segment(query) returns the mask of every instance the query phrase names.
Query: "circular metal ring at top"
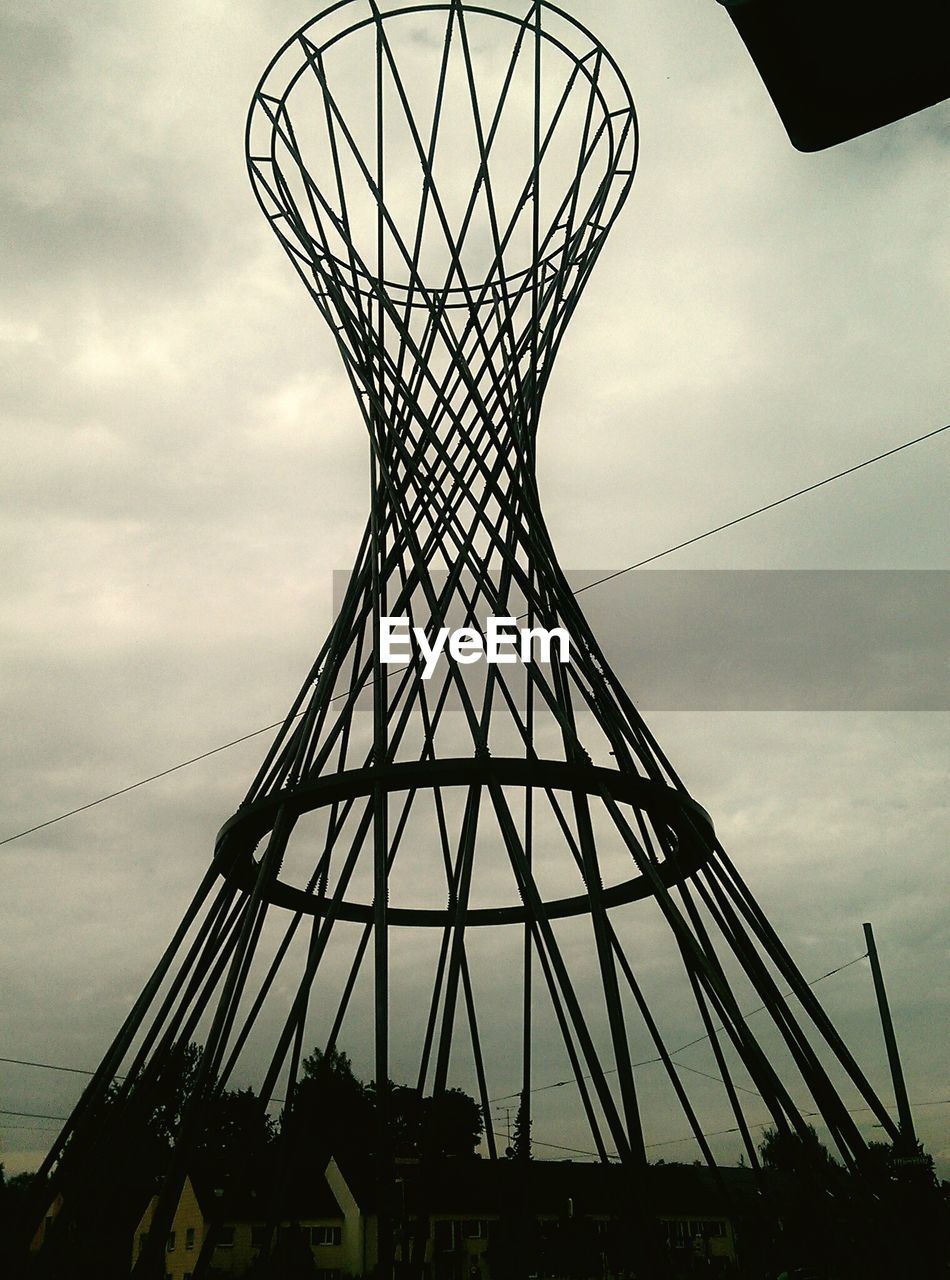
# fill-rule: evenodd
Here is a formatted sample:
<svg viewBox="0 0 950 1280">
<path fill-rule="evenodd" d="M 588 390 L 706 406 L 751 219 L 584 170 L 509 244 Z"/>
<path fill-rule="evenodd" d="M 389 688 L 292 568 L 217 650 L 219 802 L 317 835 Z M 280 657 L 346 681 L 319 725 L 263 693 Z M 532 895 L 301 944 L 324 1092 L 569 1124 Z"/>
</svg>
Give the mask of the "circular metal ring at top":
<svg viewBox="0 0 950 1280">
<path fill-rule="evenodd" d="M 629 191 L 637 164 L 638 136 L 636 113 L 629 87 L 612 56 L 580 21 L 548 0 L 519 11 L 505 11 L 501 6 L 455 0 L 367 6 L 360 0 L 337 0 L 289 37 L 270 61 L 253 95 L 246 126 L 246 150 L 249 173 L 256 196 L 273 229 L 298 268 L 304 264 L 331 292 L 341 287 L 372 301 L 382 291 L 394 305 L 431 309 L 433 287 L 443 308 L 465 307 L 498 305 L 499 295 L 530 293 L 540 275 L 580 271 L 605 237 Z M 592 165 L 598 172 L 578 210 L 579 189 L 564 194 L 573 230 L 562 244 L 555 234 L 534 262 L 507 268 L 488 283 L 471 279 L 468 284 L 409 281 L 378 274 L 354 253 L 348 225 L 346 186 L 373 195 L 373 154 L 357 159 L 358 172 L 343 176 L 339 157 L 359 150 L 347 127 L 345 109 L 333 96 L 323 58 L 340 50 L 348 38 L 397 28 L 401 19 L 443 12 L 451 22 L 492 19 L 518 27 L 529 51 L 535 42 L 567 61 L 569 86 L 577 98 L 590 97 L 586 130 L 606 143 L 602 154 L 593 143 L 577 157 L 578 175 Z M 298 148 L 291 101 L 300 86 L 315 81 L 326 100 L 326 119 L 334 139 L 332 167 L 325 161 L 326 173 L 310 172 Z M 433 190 L 438 184 L 426 169 L 428 139 L 420 125 L 415 157 Z M 348 253 L 332 247 L 325 237 L 344 232 Z M 530 207 L 536 191 L 531 180 L 516 214 Z M 374 90 L 370 73 L 361 82 L 361 105 Z M 494 103 L 484 103 L 484 130 L 490 131 Z M 556 130 L 561 108 L 540 125 Z"/>
</svg>

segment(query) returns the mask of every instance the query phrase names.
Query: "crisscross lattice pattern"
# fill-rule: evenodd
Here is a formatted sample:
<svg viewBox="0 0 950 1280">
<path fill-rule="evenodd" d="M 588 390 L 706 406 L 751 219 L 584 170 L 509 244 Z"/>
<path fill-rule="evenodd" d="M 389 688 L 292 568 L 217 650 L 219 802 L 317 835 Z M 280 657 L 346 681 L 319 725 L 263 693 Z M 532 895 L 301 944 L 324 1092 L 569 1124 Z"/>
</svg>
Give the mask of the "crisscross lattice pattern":
<svg viewBox="0 0 950 1280">
<path fill-rule="evenodd" d="M 263 1106 L 276 1094 L 292 1099 L 305 1044 L 335 1045 L 352 1030 L 373 1042 L 376 1081 L 399 1075 L 438 1093 L 459 1082 L 481 1101 L 489 1155 L 497 1155 L 491 1097 L 519 1086 L 523 1125 L 531 1123 L 535 1060 L 564 1063 L 591 1143 L 602 1160 L 617 1154 L 637 1184 L 647 1161 L 641 1117 L 675 1108 L 686 1117 L 705 1160 L 716 1165 L 704 1128 L 732 1116 L 750 1164 L 758 1165 L 749 1107 L 807 1140 L 803 1111 L 817 1111 L 846 1162 L 859 1164 L 866 1147 L 838 1091 L 847 1082 L 893 1135 L 895 1127 L 603 657 L 559 569 L 540 509 L 534 471 L 539 408 L 561 338 L 634 174 L 637 126 L 629 93 L 612 59 L 587 31 L 555 6 L 342 0 L 296 34 L 273 59 L 254 97 L 247 130 L 248 164 L 259 203 L 336 339 L 372 443 L 370 519 L 334 625 L 242 805 L 219 834 L 214 860 L 165 955 L 45 1165 L 57 1185 L 79 1187 L 85 1160 L 129 1107 L 151 1097 L 171 1054 L 196 1036 L 206 1044 L 193 1102 L 183 1121 L 141 1266 L 161 1272 L 161 1246 L 190 1156 L 202 1100 L 236 1076 L 254 1077 Z M 381 662 L 381 617 L 403 617 L 430 637 L 445 626 L 482 628 L 490 615 L 570 634 L 571 658 L 472 666 L 444 657 L 429 680 L 418 652 L 396 671 Z M 704 1110 L 686 1087 L 663 1025 L 668 1018 L 678 1040 L 705 1043 L 717 1100 Z M 769 1009 L 772 1027 L 756 1036 L 741 1013 L 744 997 Z M 573 1133 L 563 1092 L 541 1120 Z M 647 1272 L 662 1275 L 665 1256 L 643 1233 Z M 790 985 L 805 1015 L 795 1015 L 781 992 Z"/>
</svg>

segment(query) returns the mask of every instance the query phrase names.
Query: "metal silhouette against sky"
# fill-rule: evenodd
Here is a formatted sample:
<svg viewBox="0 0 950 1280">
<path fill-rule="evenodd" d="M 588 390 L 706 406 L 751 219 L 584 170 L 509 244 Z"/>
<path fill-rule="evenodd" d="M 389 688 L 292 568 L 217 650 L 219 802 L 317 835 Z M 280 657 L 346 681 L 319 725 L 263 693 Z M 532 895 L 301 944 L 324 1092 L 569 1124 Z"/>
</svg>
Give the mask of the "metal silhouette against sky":
<svg viewBox="0 0 950 1280">
<path fill-rule="evenodd" d="M 642 1096 L 633 1061 L 645 1048 L 656 1059 L 706 1161 L 716 1164 L 703 1113 L 670 1053 L 640 936 L 645 911 L 670 944 L 680 975 L 674 1006 L 688 995 L 697 1032 L 711 1047 L 719 1089 L 753 1168 L 759 1157 L 747 1100 L 783 1134 L 808 1137 L 803 1110 L 818 1114 L 845 1164 L 860 1167 L 866 1145 L 840 1093 L 845 1081 L 893 1138 L 897 1129 L 718 841 L 709 817 L 688 792 L 608 665 L 566 582 L 542 516 L 535 471 L 538 416 L 560 342 L 635 174 L 637 122 L 628 87 L 610 55 L 582 25 L 552 4 L 395 3 L 343 0 L 294 34 L 270 64 L 254 96 L 247 132 L 248 169 L 260 205 L 335 338 L 370 438 L 371 514 L 335 623 L 244 800 L 218 836 L 213 862 L 168 949 L 45 1164 L 55 1186 L 79 1174 L 103 1107 L 147 1097 L 172 1051 L 198 1038 L 204 1046 L 195 1099 L 252 1078 L 263 1105 L 292 1095 L 306 1048 L 370 1036 L 376 1081 L 404 1078 L 434 1095 L 461 1083 L 484 1109 L 488 1155 L 498 1156 L 491 1099 L 517 1091 L 528 1124 L 539 1059 L 567 1062 L 589 1139 L 600 1159 L 619 1158 L 635 1180 L 646 1166 Z M 382 662 L 382 618 L 399 617 L 428 634 L 453 625 L 484 632 L 489 616 L 571 637 L 570 656 L 489 664 L 442 658 L 428 680 L 417 652 L 400 668 Z M 170 1221 L 195 1134 L 187 1111 L 155 1222 Z M 757 1037 L 740 1007 L 745 992 L 767 1007 L 780 1054 Z"/>
</svg>

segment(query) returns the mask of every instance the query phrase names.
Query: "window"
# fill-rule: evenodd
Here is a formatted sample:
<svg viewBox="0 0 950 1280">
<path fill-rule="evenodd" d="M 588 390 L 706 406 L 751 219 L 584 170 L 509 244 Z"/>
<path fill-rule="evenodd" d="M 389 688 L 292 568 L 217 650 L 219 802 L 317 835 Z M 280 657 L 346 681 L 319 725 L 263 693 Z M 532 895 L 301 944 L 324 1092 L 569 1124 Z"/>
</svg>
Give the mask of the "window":
<svg viewBox="0 0 950 1280">
<path fill-rule="evenodd" d="M 688 1224 L 689 1240 L 715 1238 L 723 1238 L 726 1234 L 726 1224 L 720 1220 L 691 1220 Z"/>
<path fill-rule="evenodd" d="M 175 1250 L 176 1242 L 176 1233 L 173 1231 L 169 1233 L 166 1244 L 166 1248 L 167 1252 L 171 1252 Z"/>
<path fill-rule="evenodd" d="M 673 1248 L 685 1248 L 690 1242 L 692 1238 L 689 1229 L 689 1223 L 682 1220 L 678 1220 L 667 1223 L 667 1230 L 670 1243 Z"/>
<path fill-rule="evenodd" d="M 449 1220 L 436 1220 L 434 1224 L 434 1243 L 437 1251 L 452 1251 L 456 1246 L 454 1223 Z"/>
<path fill-rule="evenodd" d="M 488 1224 L 486 1220 L 436 1220 L 434 1224 L 434 1243 L 437 1251 L 453 1251 L 463 1248 L 463 1240 L 484 1240 L 488 1238 Z"/>
<path fill-rule="evenodd" d="M 185 1247 L 186 1251 L 193 1251 L 195 1244 L 195 1227 L 190 1227 L 186 1229 L 185 1240 Z"/>
<path fill-rule="evenodd" d="M 305 1234 L 309 1232 L 309 1241 L 312 1247 L 325 1246 L 339 1246 L 341 1242 L 341 1226 L 315 1225 L 308 1228 L 302 1228 Z"/>
<path fill-rule="evenodd" d="M 235 1228 L 232 1224 L 219 1227 L 215 1243 L 216 1247 L 225 1248 L 232 1248 L 234 1244 Z"/>
<path fill-rule="evenodd" d="M 266 1224 L 252 1225 L 251 1238 L 251 1244 L 253 1248 L 265 1248 L 269 1245 L 270 1239 L 270 1233 Z"/>
</svg>

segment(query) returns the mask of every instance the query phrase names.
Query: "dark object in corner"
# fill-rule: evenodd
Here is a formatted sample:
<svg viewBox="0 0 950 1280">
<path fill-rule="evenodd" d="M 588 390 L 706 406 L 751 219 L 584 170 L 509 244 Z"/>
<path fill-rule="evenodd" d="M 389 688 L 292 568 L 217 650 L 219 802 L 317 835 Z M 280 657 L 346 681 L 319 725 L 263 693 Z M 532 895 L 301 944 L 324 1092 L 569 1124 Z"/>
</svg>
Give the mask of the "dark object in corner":
<svg viewBox="0 0 950 1280">
<path fill-rule="evenodd" d="M 868 3 L 864 0 L 721 0 L 753 59 L 794 146 L 801 151 L 815 151 L 830 147 L 926 108 L 950 96 L 950 3 L 946 0 L 910 0 Z"/>
</svg>

